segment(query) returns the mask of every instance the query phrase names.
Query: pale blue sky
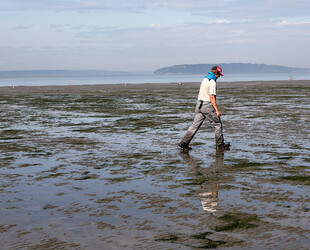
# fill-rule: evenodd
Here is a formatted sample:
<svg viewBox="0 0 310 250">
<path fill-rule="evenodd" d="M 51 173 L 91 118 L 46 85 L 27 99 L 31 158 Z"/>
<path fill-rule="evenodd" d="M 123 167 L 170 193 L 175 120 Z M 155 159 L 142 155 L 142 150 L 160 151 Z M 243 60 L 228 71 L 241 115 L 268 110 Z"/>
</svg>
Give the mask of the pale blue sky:
<svg viewBox="0 0 310 250">
<path fill-rule="evenodd" d="M 134 71 L 152 71 L 162 67 L 180 64 L 245 62 L 310 68 L 310 1 L 306 0 L 209 0 L 126 0 L 0 0 L 0 70 L 69 69 L 88 69 Z"/>
</svg>

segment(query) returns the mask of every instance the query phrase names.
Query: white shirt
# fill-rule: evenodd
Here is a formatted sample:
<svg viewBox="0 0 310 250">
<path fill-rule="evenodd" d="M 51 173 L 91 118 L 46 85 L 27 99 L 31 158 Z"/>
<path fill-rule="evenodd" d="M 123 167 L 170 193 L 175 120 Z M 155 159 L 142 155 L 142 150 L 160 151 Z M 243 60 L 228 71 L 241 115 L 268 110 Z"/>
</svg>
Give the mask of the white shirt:
<svg viewBox="0 0 310 250">
<path fill-rule="evenodd" d="M 204 78 L 200 86 L 199 94 L 198 96 L 198 100 L 207 101 L 205 102 L 210 102 L 210 95 L 216 95 L 216 81 L 212 80 L 214 79 L 209 80 L 208 78 Z"/>
</svg>

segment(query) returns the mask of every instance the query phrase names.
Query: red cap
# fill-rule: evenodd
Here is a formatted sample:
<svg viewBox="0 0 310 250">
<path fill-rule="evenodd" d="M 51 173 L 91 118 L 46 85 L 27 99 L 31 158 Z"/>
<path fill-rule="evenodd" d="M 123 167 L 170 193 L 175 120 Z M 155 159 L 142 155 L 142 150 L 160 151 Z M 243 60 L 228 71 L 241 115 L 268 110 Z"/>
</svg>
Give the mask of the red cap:
<svg viewBox="0 0 310 250">
<path fill-rule="evenodd" d="M 216 70 L 219 74 L 220 72 L 220 75 L 224 76 L 223 72 L 222 74 L 222 70 L 219 66 L 216 66 L 212 67 L 212 70 Z"/>
</svg>

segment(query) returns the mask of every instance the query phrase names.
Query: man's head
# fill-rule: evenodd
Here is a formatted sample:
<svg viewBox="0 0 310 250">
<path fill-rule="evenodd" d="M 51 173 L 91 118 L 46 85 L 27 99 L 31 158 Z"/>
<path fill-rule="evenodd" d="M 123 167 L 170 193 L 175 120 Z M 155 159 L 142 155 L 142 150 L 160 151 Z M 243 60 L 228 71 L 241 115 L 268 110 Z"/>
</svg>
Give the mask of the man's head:
<svg viewBox="0 0 310 250">
<path fill-rule="evenodd" d="M 213 72 L 216 78 L 217 78 L 221 76 L 224 76 L 223 72 L 222 74 L 222 69 L 218 66 L 213 66 L 211 70 L 212 74 Z"/>
</svg>

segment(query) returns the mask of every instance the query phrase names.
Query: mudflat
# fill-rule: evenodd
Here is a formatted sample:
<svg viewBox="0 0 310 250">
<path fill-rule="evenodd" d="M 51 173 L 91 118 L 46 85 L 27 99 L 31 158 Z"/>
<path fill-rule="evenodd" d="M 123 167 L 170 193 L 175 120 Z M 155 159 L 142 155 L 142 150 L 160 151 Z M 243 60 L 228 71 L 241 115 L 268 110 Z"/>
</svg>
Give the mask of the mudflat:
<svg viewBox="0 0 310 250">
<path fill-rule="evenodd" d="M 193 149 L 189 153 L 183 152 L 177 146 L 193 119 L 193 114 L 200 83 L 166 84 L 91 85 L 32 87 L 0 87 L 0 235 L 1 249 L 190 249 L 197 248 L 262 249 L 266 248 L 289 249 L 308 249 L 310 242 L 310 136 L 309 114 L 310 106 L 310 81 L 277 81 L 273 82 L 219 82 L 217 102 L 222 114 L 225 140 L 230 141 L 232 145 L 230 151 L 217 151 L 214 144 L 214 131 L 207 121 L 203 124 L 192 144 Z"/>
</svg>

